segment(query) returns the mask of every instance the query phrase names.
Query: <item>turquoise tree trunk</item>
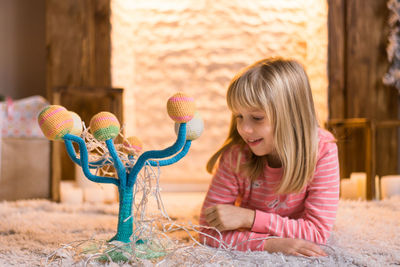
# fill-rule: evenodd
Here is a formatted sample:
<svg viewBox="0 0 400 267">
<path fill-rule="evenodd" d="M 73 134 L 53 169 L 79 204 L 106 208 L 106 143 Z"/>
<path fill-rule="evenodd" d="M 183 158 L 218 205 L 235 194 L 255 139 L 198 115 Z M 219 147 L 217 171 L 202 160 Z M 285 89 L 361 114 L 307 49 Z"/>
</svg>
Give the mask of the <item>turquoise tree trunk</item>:
<svg viewBox="0 0 400 267">
<path fill-rule="evenodd" d="M 132 188 L 119 188 L 119 208 L 118 223 L 117 234 L 109 241 L 117 240 L 125 243 L 129 243 L 132 235 L 133 229 L 133 215 L 132 211 L 133 199 L 133 192 Z"/>
</svg>

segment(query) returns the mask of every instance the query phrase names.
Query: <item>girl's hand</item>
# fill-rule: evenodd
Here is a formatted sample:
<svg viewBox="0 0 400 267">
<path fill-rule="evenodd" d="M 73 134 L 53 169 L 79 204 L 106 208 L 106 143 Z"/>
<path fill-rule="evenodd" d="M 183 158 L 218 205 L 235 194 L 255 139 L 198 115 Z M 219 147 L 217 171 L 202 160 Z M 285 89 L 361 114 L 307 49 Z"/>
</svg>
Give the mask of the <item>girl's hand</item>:
<svg viewBox="0 0 400 267">
<path fill-rule="evenodd" d="M 320 246 L 312 242 L 300 239 L 286 238 L 271 238 L 266 240 L 264 247 L 264 250 L 273 253 L 280 252 L 284 254 L 297 256 L 316 257 L 323 256 L 327 256 Z"/>
<path fill-rule="evenodd" d="M 227 204 L 219 204 L 206 209 L 205 212 L 206 220 L 209 225 L 221 231 L 233 230 L 241 228 L 251 228 L 253 224 L 255 215 L 255 211 L 253 210 Z"/>
</svg>

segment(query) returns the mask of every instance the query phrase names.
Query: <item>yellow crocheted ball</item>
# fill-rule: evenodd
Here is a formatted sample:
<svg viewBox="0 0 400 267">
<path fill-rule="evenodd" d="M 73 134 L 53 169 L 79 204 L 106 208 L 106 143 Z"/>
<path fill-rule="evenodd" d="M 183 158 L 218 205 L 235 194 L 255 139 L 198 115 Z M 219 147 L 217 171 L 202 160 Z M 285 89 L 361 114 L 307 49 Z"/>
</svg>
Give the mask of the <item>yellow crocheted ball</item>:
<svg viewBox="0 0 400 267">
<path fill-rule="evenodd" d="M 90 130 L 93 135 L 96 139 L 100 141 L 104 141 L 108 139 L 113 139 L 118 136 L 120 129 L 120 124 L 118 120 L 115 115 L 109 112 L 101 112 L 93 116 L 90 122 Z"/>
<path fill-rule="evenodd" d="M 80 117 L 77 113 L 70 111 L 69 112 L 73 120 L 73 126 L 70 132 L 70 134 L 78 136 L 82 135 L 81 134 L 83 129 L 82 125 L 82 121 Z"/>
<path fill-rule="evenodd" d="M 134 136 L 130 136 L 132 137 L 128 137 L 123 143 L 123 146 L 126 152 L 131 155 L 138 153 L 143 149 L 143 144 L 141 140 L 138 137 Z"/>
<path fill-rule="evenodd" d="M 56 105 L 49 105 L 40 112 L 38 116 L 38 123 L 43 133 L 48 139 L 53 140 L 59 140 L 63 138 L 65 134 L 70 133 L 73 126 L 73 120 L 70 114 L 66 108 L 62 106 Z"/>
<path fill-rule="evenodd" d="M 169 116 L 176 122 L 181 123 L 190 121 L 192 119 L 194 114 L 196 110 L 194 98 L 186 94 L 180 92 L 173 95 L 173 96 L 168 99 L 167 106 L 167 111 Z"/>
<path fill-rule="evenodd" d="M 204 123 L 199 112 L 195 112 L 194 116 L 186 125 L 186 139 L 189 140 L 194 140 L 200 137 L 203 132 L 204 128 Z M 175 123 L 175 131 L 178 135 L 180 123 Z"/>
</svg>

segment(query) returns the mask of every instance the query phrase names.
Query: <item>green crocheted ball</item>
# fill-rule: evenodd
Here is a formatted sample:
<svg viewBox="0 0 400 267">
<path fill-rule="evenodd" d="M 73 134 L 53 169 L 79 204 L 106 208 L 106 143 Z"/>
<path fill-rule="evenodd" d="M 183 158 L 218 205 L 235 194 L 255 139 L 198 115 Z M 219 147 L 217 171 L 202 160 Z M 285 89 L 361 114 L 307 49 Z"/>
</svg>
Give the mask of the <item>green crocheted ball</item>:
<svg viewBox="0 0 400 267">
<path fill-rule="evenodd" d="M 109 139 L 113 139 L 118 136 L 120 129 L 120 124 L 118 120 L 115 115 L 109 112 L 101 112 L 93 116 L 90 122 L 90 130 L 93 135 L 96 139 L 100 141 L 104 141 Z"/>
</svg>

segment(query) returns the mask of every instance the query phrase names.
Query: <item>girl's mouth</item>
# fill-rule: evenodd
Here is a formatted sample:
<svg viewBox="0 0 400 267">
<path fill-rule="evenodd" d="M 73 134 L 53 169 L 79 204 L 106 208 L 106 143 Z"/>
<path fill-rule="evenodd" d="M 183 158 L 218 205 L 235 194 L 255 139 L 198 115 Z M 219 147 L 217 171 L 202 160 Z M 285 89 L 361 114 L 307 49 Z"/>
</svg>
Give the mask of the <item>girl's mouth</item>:
<svg viewBox="0 0 400 267">
<path fill-rule="evenodd" d="M 263 139 L 264 138 L 261 138 L 257 139 L 248 139 L 247 142 L 249 146 L 255 146 L 259 144 Z"/>
</svg>

